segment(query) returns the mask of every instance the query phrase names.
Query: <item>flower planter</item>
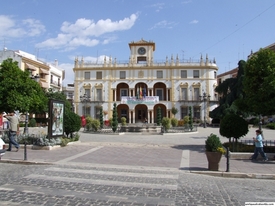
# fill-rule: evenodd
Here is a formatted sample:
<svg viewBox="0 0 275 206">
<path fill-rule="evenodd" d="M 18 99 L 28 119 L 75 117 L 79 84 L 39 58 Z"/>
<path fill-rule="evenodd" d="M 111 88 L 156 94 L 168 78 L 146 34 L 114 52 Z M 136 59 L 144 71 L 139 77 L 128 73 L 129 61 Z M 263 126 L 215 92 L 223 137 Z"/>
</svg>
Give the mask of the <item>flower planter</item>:
<svg viewBox="0 0 275 206">
<path fill-rule="evenodd" d="M 213 171 L 218 171 L 219 169 L 219 163 L 221 159 L 222 155 L 222 153 L 218 152 L 212 152 L 206 151 L 206 154 L 208 162 L 208 170 Z"/>
</svg>

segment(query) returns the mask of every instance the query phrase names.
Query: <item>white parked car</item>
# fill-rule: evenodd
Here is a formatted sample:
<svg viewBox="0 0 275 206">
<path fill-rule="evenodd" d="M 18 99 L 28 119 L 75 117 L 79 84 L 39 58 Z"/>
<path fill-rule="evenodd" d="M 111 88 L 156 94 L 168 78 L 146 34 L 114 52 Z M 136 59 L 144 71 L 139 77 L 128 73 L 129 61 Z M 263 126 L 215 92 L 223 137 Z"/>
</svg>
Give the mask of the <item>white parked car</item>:
<svg viewBox="0 0 275 206">
<path fill-rule="evenodd" d="M 1 157 L 5 154 L 6 149 L 5 148 L 5 143 L 0 137 L 0 159 L 1 161 Z"/>
</svg>

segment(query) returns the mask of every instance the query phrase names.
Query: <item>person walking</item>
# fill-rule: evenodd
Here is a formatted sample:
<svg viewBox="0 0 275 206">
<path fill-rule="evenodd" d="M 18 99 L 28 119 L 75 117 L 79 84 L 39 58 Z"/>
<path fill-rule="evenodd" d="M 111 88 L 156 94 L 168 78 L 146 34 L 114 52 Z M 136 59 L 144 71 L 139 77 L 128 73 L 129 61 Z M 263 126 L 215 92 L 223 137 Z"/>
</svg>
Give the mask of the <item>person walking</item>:
<svg viewBox="0 0 275 206">
<path fill-rule="evenodd" d="M 255 142 L 255 146 L 254 153 L 251 157 L 252 160 L 256 160 L 258 156 L 258 153 L 260 153 L 263 158 L 263 161 L 267 161 L 268 159 L 265 153 L 264 154 L 263 145 L 262 131 L 260 130 L 256 130 L 256 137 L 253 137 L 253 141 Z"/>
<path fill-rule="evenodd" d="M 19 133 L 19 122 L 18 117 L 15 116 L 13 111 L 8 114 L 4 113 L 3 115 L 9 122 L 9 149 L 8 147 L 7 151 L 11 151 L 12 150 L 12 146 L 13 144 L 16 148 L 16 153 L 19 149 L 19 145 L 15 140 L 16 135 L 20 134 Z"/>
</svg>

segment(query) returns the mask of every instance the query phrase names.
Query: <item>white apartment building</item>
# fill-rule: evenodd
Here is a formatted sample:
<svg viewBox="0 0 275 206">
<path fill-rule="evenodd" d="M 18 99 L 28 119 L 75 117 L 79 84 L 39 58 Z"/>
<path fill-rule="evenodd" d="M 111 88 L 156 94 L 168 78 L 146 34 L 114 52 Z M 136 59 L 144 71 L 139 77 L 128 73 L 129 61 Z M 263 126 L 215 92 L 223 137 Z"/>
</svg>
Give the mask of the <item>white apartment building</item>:
<svg viewBox="0 0 275 206">
<path fill-rule="evenodd" d="M 129 43 L 130 53 L 129 62 L 120 62 L 115 58 L 109 57 L 105 57 L 103 62 L 85 62 L 83 58 L 79 60 L 76 56 L 75 63 L 73 70 L 75 74 L 74 87 L 74 103 L 77 114 L 88 116 L 99 119 L 101 106 L 104 112 L 104 119 L 107 120 L 112 117 L 113 103 L 117 103 L 118 118 L 126 117 L 128 123 L 134 123 L 143 121 L 146 117 L 149 123 L 155 123 L 157 118 L 157 108 L 161 108 L 162 117 L 172 117 L 173 115 L 171 111 L 173 107 L 177 108 L 178 112 L 175 117 L 180 119 L 189 114 L 189 107 L 191 107 L 194 118 L 202 120 L 205 118 L 209 123 L 209 112 L 217 106 L 217 94 L 213 91 L 217 85 L 217 73 L 218 67 L 215 60 L 210 61 L 207 56 L 196 61 L 180 60 L 178 56 L 172 56 L 163 61 L 154 61 L 154 52 L 156 48 L 155 42 L 142 40 Z M 205 94 L 206 98 L 203 100 L 202 95 Z"/>
<path fill-rule="evenodd" d="M 58 64 L 56 60 L 53 64 L 42 61 L 36 58 L 36 56 L 20 50 L 7 50 L 5 47 L 0 53 L 0 63 L 5 60 L 9 58 L 13 59 L 13 61 L 17 61 L 18 62 L 18 66 L 22 71 L 28 70 L 30 73 L 30 77 L 39 77 L 37 79 L 39 83 L 42 88 L 47 89 L 51 88 L 55 91 L 62 91 L 62 80 L 64 79 L 65 75 L 65 71 L 59 68 L 58 69 Z"/>
</svg>

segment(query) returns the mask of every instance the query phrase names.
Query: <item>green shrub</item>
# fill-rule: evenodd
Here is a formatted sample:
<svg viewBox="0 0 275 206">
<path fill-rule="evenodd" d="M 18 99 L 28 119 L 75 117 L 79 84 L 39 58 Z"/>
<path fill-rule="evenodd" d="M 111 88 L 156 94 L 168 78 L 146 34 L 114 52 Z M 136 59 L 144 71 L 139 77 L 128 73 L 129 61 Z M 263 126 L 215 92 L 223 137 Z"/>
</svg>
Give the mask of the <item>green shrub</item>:
<svg viewBox="0 0 275 206">
<path fill-rule="evenodd" d="M 29 123 L 29 127 L 36 127 L 36 121 L 33 117 L 32 119 L 30 119 Z"/>
<path fill-rule="evenodd" d="M 266 128 L 273 129 L 275 129 L 275 123 L 270 123 L 266 125 Z"/>
<path fill-rule="evenodd" d="M 100 121 L 92 118 L 90 117 L 86 117 L 86 130 L 88 131 L 92 130 L 97 131 L 100 127 Z"/>
<path fill-rule="evenodd" d="M 185 116 L 183 120 L 184 122 L 184 124 L 188 124 L 189 122 L 189 116 Z"/>
<path fill-rule="evenodd" d="M 161 109 L 159 106 L 157 109 L 157 125 L 160 126 L 161 122 L 162 114 L 161 113 Z"/>
<path fill-rule="evenodd" d="M 205 142 L 205 147 L 206 151 L 215 152 L 219 151 L 218 150 L 218 148 L 222 147 L 222 144 L 219 137 L 216 135 L 212 133 L 211 132 L 210 136 L 208 136 L 206 141 Z"/>
<path fill-rule="evenodd" d="M 68 138 L 61 138 L 61 142 L 60 146 L 64 147 L 65 146 L 70 142 Z"/>
<path fill-rule="evenodd" d="M 112 124 L 111 124 L 113 132 L 116 132 L 118 125 L 118 118 L 117 109 L 117 105 L 115 102 L 113 105 L 113 117 Z"/>
<path fill-rule="evenodd" d="M 87 131 L 91 130 L 92 126 L 92 123 L 93 119 L 89 116 L 87 117 L 86 118 L 86 123 L 85 128 Z"/>
<path fill-rule="evenodd" d="M 123 117 L 121 119 L 121 123 L 124 127 L 126 124 L 126 119 L 127 118 Z"/>
<path fill-rule="evenodd" d="M 165 117 L 162 119 L 162 126 L 164 127 L 165 131 L 169 131 L 167 130 L 170 129 L 171 125 L 171 122 L 169 118 Z"/>
<path fill-rule="evenodd" d="M 178 120 L 175 118 L 171 118 L 171 123 L 173 127 L 176 127 L 178 124 Z"/>
</svg>

